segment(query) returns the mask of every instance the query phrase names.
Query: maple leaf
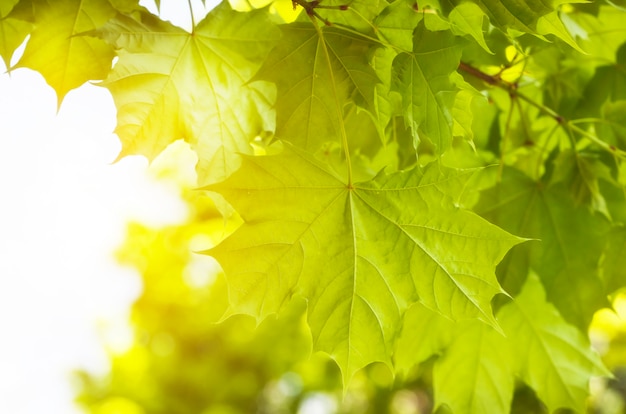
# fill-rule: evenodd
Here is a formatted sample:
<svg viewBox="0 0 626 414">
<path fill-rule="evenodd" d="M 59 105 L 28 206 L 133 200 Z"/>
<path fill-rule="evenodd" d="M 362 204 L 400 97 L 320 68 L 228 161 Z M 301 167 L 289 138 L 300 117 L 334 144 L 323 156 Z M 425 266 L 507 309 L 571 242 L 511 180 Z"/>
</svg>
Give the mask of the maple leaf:
<svg viewBox="0 0 626 414">
<path fill-rule="evenodd" d="M 464 2 L 455 7 L 448 15 L 451 25 L 451 30 L 456 34 L 466 34 L 470 36 L 485 50 L 490 53 L 492 53 L 485 40 L 483 28 L 483 23 L 486 15 L 481 10 L 477 4 L 472 2 Z"/>
<path fill-rule="evenodd" d="M 482 413 L 505 414 L 509 412 L 514 390 L 514 373 L 509 360 L 507 350 L 510 346 L 505 337 L 491 327 L 479 321 L 465 321 L 455 326 L 453 339 L 450 344 L 436 361 L 433 370 L 433 380 L 435 391 L 435 402 L 437 407 L 444 404 L 456 413 L 478 414 Z M 462 383 L 464 387 L 451 387 L 446 385 L 454 383 Z"/>
<path fill-rule="evenodd" d="M 404 372 L 434 355 L 438 356 L 433 365 L 433 381 L 436 407 L 447 405 L 453 412 L 472 413 L 509 413 L 515 385 L 515 378 L 519 377 L 536 390 L 540 398 L 548 405 L 550 412 L 558 408 L 571 408 L 580 411 L 587 393 L 587 385 L 592 376 L 609 375 L 596 353 L 591 350 L 588 340 L 582 333 L 563 319 L 554 306 L 546 301 L 545 293 L 537 276 L 532 273 L 526 280 L 520 294 L 498 310 L 496 317 L 504 333 L 498 332 L 488 325 L 475 320 L 450 321 L 429 309 L 415 305 L 407 311 L 395 356 L 396 368 Z M 463 384 L 463 386 L 453 386 L 449 384 Z"/>
<path fill-rule="evenodd" d="M 99 31 L 102 36 L 119 49 L 119 59 L 112 72 L 103 84 L 111 91 L 118 110 L 118 123 L 116 131 L 123 143 L 121 155 L 140 154 L 152 159 L 174 140 L 184 138 L 191 143 L 199 154 L 199 182 L 221 180 L 237 167 L 237 153 L 251 153 L 249 141 L 265 130 L 272 130 L 273 117 L 269 108 L 272 92 L 269 85 L 257 83 L 252 87 L 246 85 L 277 38 L 278 33 L 265 10 L 243 13 L 232 11 L 226 2 L 217 7 L 189 33 L 146 12 L 139 13 L 139 18 L 119 15 Z"/>
<path fill-rule="evenodd" d="M 409 307 L 404 315 L 402 328 L 397 340 L 394 352 L 394 368 L 397 373 L 405 374 L 416 365 L 435 355 L 439 355 L 449 346 L 453 339 L 456 326 L 455 322 L 428 308 L 418 302 Z"/>
<path fill-rule="evenodd" d="M 461 46 L 457 38 L 448 32 L 432 32 L 427 30 L 422 20 L 415 30 L 412 53 L 402 53 L 395 58 L 393 65 L 394 77 L 392 81 L 392 90 L 399 92 L 402 97 L 403 114 L 407 125 L 412 129 L 416 147 L 419 142 L 425 138 L 436 146 L 438 153 L 443 153 L 450 145 L 452 138 L 453 119 L 451 113 L 456 90 L 448 77 L 458 68 L 461 54 Z"/>
<path fill-rule="evenodd" d="M 368 51 L 376 45 L 371 41 L 346 31 L 330 27 L 317 28 L 310 23 L 293 23 L 281 26 L 282 38 L 265 61 L 255 78 L 275 82 L 277 87 L 276 110 L 276 136 L 280 139 L 290 142 L 302 148 L 313 151 L 328 141 L 341 142 L 345 134 L 343 122 L 343 106 L 354 99 L 362 106 L 371 108 L 375 86 L 378 82 L 376 75 L 367 62 Z"/>
<path fill-rule="evenodd" d="M 205 187 L 223 195 L 241 215 L 246 224 L 208 253 L 221 262 L 230 286 L 230 301 L 236 311 L 263 317 L 278 311 L 294 293 L 303 295 L 309 302 L 308 317 L 316 348 L 330 354 L 342 368 L 345 381 L 357 370 L 374 361 L 390 362 L 392 343 L 402 315 L 409 304 L 418 300 L 428 307 L 452 318 L 478 318 L 494 324 L 490 303 L 491 298 L 502 291 L 495 278 L 494 267 L 508 249 L 522 240 L 455 206 L 455 200 L 471 174 L 447 169 L 437 165 L 387 175 L 380 174 L 372 180 L 351 185 L 328 167 L 295 148 L 287 147 L 283 154 L 263 157 L 245 157 L 240 169 L 222 183 Z"/>
<path fill-rule="evenodd" d="M 115 16 L 116 11 L 107 0 L 61 0 L 50 2 L 43 0 L 31 0 L 34 16 L 34 27 L 24 52 L 16 67 L 27 67 L 37 71 L 43 75 L 47 83 L 55 89 L 59 106 L 68 92 L 90 80 L 99 80 L 106 77 L 111 67 L 112 60 L 115 55 L 113 49 L 100 39 L 85 35 L 103 25 L 111 18 Z"/>
<path fill-rule="evenodd" d="M 602 276 L 608 292 L 612 293 L 620 289 L 626 285 L 626 228 L 622 226 L 613 229 L 609 235 L 609 239 L 606 250 Z"/>
<path fill-rule="evenodd" d="M 610 374 L 604 366 L 596 353 L 591 350 L 588 340 L 579 330 L 565 322 L 554 306 L 546 301 L 545 293 L 538 277 L 532 274 L 527 279 L 521 292 L 514 301 L 504 306 L 498 313 L 498 320 L 509 339 L 507 349 L 510 353 L 510 361 L 515 363 L 522 379 L 535 390 L 551 412 L 558 408 L 569 408 L 582 413 L 588 392 L 588 383 L 592 376 L 606 376 Z"/>
<path fill-rule="evenodd" d="M 10 68 L 10 61 L 14 52 L 32 30 L 32 11 L 24 7 L 25 3 L 18 0 L 7 0 L 0 3 L 0 54 L 5 64 L 6 68 Z"/>
<path fill-rule="evenodd" d="M 399 0 L 391 3 L 379 13 L 374 22 L 379 36 L 390 44 L 406 52 L 410 53 L 413 49 L 413 32 L 422 16 L 415 8 L 415 2 L 412 0 Z"/>
<path fill-rule="evenodd" d="M 516 294 L 531 269 L 539 275 L 546 288 L 549 300 L 556 305 L 566 319 L 585 331 L 595 311 L 608 304 L 604 287 L 599 277 L 599 260 L 604 247 L 608 224 L 605 218 L 574 202 L 563 185 L 552 185 L 545 189 L 542 183 L 535 182 L 516 170 L 505 168 L 501 184 L 483 193 L 475 211 L 506 230 L 522 236 L 537 239 L 514 250 L 503 262 L 499 270 L 499 278 L 508 292 Z"/>
<path fill-rule="evenodd" d="M 539 0 L 528 0 L 524 1 L 514 0 L 478 0 L 476 2 L 489 18 L 493 25 L 505 31 L 512 29 L 532 33 L 536 32 L 537 22 L 541 16 L 545 15 L 555 10 L 555 6 L 550 2 Z M 453 3 L 463 4 L 460 0 Z"/>
</svg>

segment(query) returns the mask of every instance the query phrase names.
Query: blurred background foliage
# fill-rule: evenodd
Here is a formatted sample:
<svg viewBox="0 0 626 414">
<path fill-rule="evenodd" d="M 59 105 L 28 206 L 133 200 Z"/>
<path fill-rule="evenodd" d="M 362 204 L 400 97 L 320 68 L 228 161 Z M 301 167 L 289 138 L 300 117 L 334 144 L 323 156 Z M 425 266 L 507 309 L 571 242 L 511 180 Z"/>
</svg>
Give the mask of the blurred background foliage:
<svg viewBox="0 0 626 414">
<path fill-rule="evenodd" d="M 84 371 L 76 371 L 77 400 L 86 412 L 96 414 L 245 414 L 251 413 L 284 414 L 290 413 L 305 414 L 416 414 L 431 413 L 433 408 L 432 381 L 432 360 L 423 363 L 401 378 L 393 376 L 385 365 L 374 364 L 359 372 L 344 392 L 339 369 L 328 356 L 312 353 L 311 337 L 305 322 L 305 302 L 295 298 L 278 318 L 268 318 L 258 324 L 252 317 L 241 315 L 229 316 L 226 283 L 218 265 L 211 257 L 196 253 L 211 248 L 241 224 L 237 217 L 223 218 L 212 199 L 203 192 L 193 191 L 194 171 L 181 169 L 180 165 L 194 165 L 194 153 L 181 141 L 169 147 L 150 167 L 159 179 L 176 188 L 188 207 L 187 221 L 155 229 L 139 222 L 129 223 L 125 242 L 115 254 L 120 264 L 135 268 L 141 278 L 143 288 L 130 313 L 130 341 L 122 347 L 104 331 L 103 336 L 110 360 L 110 372 L 103 376 Z M 614 297 L 614 310 L 604 309 L 596 314 L 590 329 L 590 338 L 615 376 L 611 380 L 599 379 L 591 384 L 592 390 L 588 412 L 596 414 L 617 414 L 626 412 L 626 293 Z M 547 413 L 546 409 L 529 388 L 520 383 L 513 399 L 512 413 Z M 437 413 L 446 413 L 444 406 Z"/>
</svg>

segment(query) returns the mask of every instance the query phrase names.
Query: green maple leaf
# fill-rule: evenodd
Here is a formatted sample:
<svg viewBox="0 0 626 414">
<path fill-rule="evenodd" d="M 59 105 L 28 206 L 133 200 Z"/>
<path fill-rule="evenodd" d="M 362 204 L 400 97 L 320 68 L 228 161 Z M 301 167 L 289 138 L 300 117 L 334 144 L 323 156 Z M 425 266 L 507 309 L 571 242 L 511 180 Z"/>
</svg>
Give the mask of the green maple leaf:
<svg viewBox="0 0 626 414">
<path fill-rule="evenodd" d="M 7 0 L 0 3 L 0 54 L 5 64 L 6 68 L 10 68 L 10 61 L 13 54 L 17 47 L 21 44 L 32 29 L 32 12 L 29 12 L 28 8 L 24 8 L 25 3 L 18 0 Z"/>
<path fill-rule="evenodd" d="M 400 114 L 401 102 L 401 98 L 399 94 L 390 90 L 391 80 L 391 73 L 392 63 L 397 54 L 392 49 L 384 48 L 375 49 L 375 51 L 371 58 L 371 65 L 381 82 L 376 85 L 374 95 L 374 111 L 370 113 L 374 120 L 378 133 L 381 138 L 380 142 L 387 143 L 387 135 L 386 130 L 392 120 L 395 116 Z"/>
<path fill-rule="evenodd" d="M 608 102 L 612 103 L 626 100 L 626 71 L 623 66 L 626 65 L 626 46 L 622 46 L 617 55 L 617 61 L 609 65 L 600 66 L 596 68 L 593 78 L 589 81 L 584 89 L 582 97 L 577 108 L 579 117 L 583 117 L 591 115 L 601 115 L 603 107 Z"/>
<path fill-rule="evenodd" d="M 451 112 L 453 106 L 456 90 L 449 77 L 458 68 L 461 54 L 461 45 L 460 40 L 447 31 L 437 32 L 432 32 L 426 29 L 422 20 L 416 29 L 414 36 L 414 45 L 412 53 L 402 53 L 396 57 L 393 66 L 394 77 L 392 81 L 392 90 L 399 92 L 402 97 L 402 105 L 405 122 L 412 130 L 416 146 L 422 139 L 426 139 L 436 146 L 438 153 L 443 153 L 450 145 L 452 138 L 453 119 Z"/>
<path fill-rule="evenodd" d="M 390 174 L 380 174 L 371 181 L 351 184 L 328 167 L 296 149 L 288 147 L 283 154 L 263 157 L 245 157 L 240 169 L 222 183 L 206 187 L 222 194 L 242 216 L 246 223 L 209 253 L 221 263 L 230 286 L 230 301 L 235 311 L 249 313 L 261 317 L 278 311 L 293 294 L 300 294 L 309 301 L 308 317 L 316 349 L 329 353 L 339 364 L 347 381 L 356 370 L 374 361 L 389 363 L 393 342 L 403 314 L 408 305 L 418 300 L 428 307 L 452 318 L 478 318 L 494 324 L 489 300 L 502 291 L 495 278 L 494 267 L 508 249 L 521 241 L 469 212 L 456 207 L 455 202 L 469 177 L 468 173 L 446 169 L 437 165 Z"/>
<path fill-rule="evenodd" d="M 498 313 L 498 320 L 507 336 L 511 362 L 515 363 L 522 379 L 535 390 L 551 412 L 558 408 L 569 408 L 582 413 L 588 392 L 588 383 L 591 376 L 610 375 L 598 356 L 591 350 L 587 338 L 573 326 L 567 324 L 551 303 L 546 302 L 545 293 L 538 278 L 530 274 L 519 296 L 512 302 L 504 306 Z"/>
<path fill-rule="evenodd" d="M 485 13 L 489 18 L 491 23 L 495 26 L 505 31 L 511 29 L 528 33 L 536 33 L 537 22 L 539 18 L 555 10 L 556 6 L 554 1 L 532 0 L 479 0 L 475 2 Z M 454 3 L 463 4 L 463 2 L 454 0 Z"/>
<path fill-rule="evenodd" d="M 420 303 L 416 303 L 407 310 L 404 316 L 402 330 L 397 340 L 394 355 L 394 367 L 396 372 L 403 374 L 408 373 L 410 369 L 434 355 L 440 354 L 451 344 L 456 325 L 453 321 L 443 316 L 439 313 L 427 308 Z"/>
<path fill-rule="evenodd" d="M 613 182 L 609 168 L 606 164 L 602 163 L 600 159 L 592 154 L 579 153 L 569 150 L 564 150 L 559 155 L 555 161 L 555 169 L 551 181 L 555 183 L 564 182 L 568 187 L 576 204 L 581 204 L 588 205 L 593 211 L 597 211 L 603 214 L 610 220 L 611 215 L 608 209 L 607 201 L 601 191 L 600 182 L 601 179 L 609 183 Z"/>
<path fill-rule="evenodd" d="M 585 53 L 576 42 L 570 32 L 563 23 L 558 12 L 555 11 L 539 17 L 537 24 L 537 33 L 541 35 L 553 35 L 566 43 L 576 50 L 582 53 Z"/>
<path fill-rule="evenodd" d="M 577 205 L 563 184 L 555 184 L 545 188 L 543 183 L 536 182 L 514 169 L 505 168 L 501 182 L 497 186 L 483 193 L 476 209 L 481 215 L 506 230 L 522 236 L 537 239 L 514 250 L 504 260 L 499 269 L 499 279 L 508 292 L 515 293 L 520 289 L 528 273 L 532 269 L 540 276 L 550 301 L 555 304 L 565 318 L 585 332 L 595 311 L 607 305 L 606 292 L 598 274 L 600 258 L 605 245 L 608 223 L 605 217 L 590 211 L 585 205 Z"/>
<path fill-rule="evenodd" d="M 22 57 L 15 67 L 27 67 L 37 71 L 43 75 L 49 85 L 56 90 L 59 107 L 67 92 L 90 80 L 99 80 L 105 78 L 110 69 L 114 53 L 113 49 L 99 38 L 83 35 L 102 26 L 111 18 L 115 16 L 115 10 L 107 0 L 60 0 L 53 2 L 42 0 L 31 0 L 34 14 L 34 27 Z"/>
<path fill-rule="evenodd" d="M 508 359 L 507 349 L 510 345 L 505 337 L 491 327 L 479 321 L 465 321 L 456 325 L 454 331 L 454 338 L 451 343 L 436 361 L 433 370 L 433 378 L 435 394 L 435 403 L 437 407 L 443 404 L 447 405 L 455 413 L 479 414 L 483 413 L 504 414 L 509 413 L 514 389 L 514 371 Z M 464 384 L 461 386 L 451 386 L 451 384 Z"/>
<path fill-rule="evenodd" d="M 573 27 L 578 29 L 578 36 L 583 49 L 595 57 L 611 62 L 616 62 L 616 53 L 619 48 L 626 40 L 626 28 L 623 23 L 625 18 L 622 9 L 603 4 L 596 15 L 588 13 L 577 13 L 565 14 L 561 17 L 571 22 L 568 26 Z"/>
<path fill-rule="evenodd" d="M 374 88 L 378 80 L 367 59 L 369 51 L 376 45 L 371 41 L 343 30 L 330 27 L 319 28 L 307 23 L 294 23 L 281 26 L 282 38 L 266 60 L 255 78 L 275 82 L 277 86 L 276 113 L 276 136 L 305 149 L 314 151 L 327 141 L 341 143 L 345 135 L 343 107 L 349 102 L 355 101 L 363 107 L 373 108 Z"/>
<path fill-rule="evenodd" d="M 422 14 L 415 9 L 416 2 L 412 0 L 399 0 L 393 2 L 380 12 L 374 22 L 378 35 L 388 43 L 406 52 L 410 53 L 413 49 L 413 32 L 418 23 L 422 19 Z"/>
<path fill-rule="evenodd" d="M 265 130 L 272 129 L 272 114 L 269 108 L 272 93 L 269 85 L 256 83 L 254 88 L 246 85 L 279 35 L 265 10 L 243 13 L 232 11 L 226 2 L 217 7 L 189 33 L 146 12 L 138 13 L 139 17 L 119 15 L 100 30 L 100 34 L 119 49 L 119 59 L 112 72 L 103 84 L 111 91 L 118 110 L 118 122 L 116 130 L 123 144 L 121 155 L 140 154 L 152 159 L 173 141 L 184 137 L 194 146 L 199 156 L 199 182 L 220 181 L 237 167 L 237 153 L 251 153 L 249 141 Z"/>
<path fill-rule="evenodd" d="M 607 288 L 608 292 L 613 293 L 623 288 L 626 284 L 626 227 L 620 226 L 612 229 L 609 238 L 605 255 L 604 265 L 602 269 L 602 276 Z"/>
<path fill-rule="evenodd" d="M 606 142 L 614 145 L 620 148 L 626 148 L 626 126 L 623 121 L 626 114 L 626 99 L 622 99 L 614 102 L 605 102 L 601 109 L 601 123 L 598 124 L 597 128 L 598 134 Z"/>
<path fill-rule="evenodd" d="M 486 15 L 476 3 L 470 2 L 464 2 L 455 7 L 448 15 L 451 25 L 451 30 L 456 34 L 466 34 L 470 36 L 485 50 L 490 53 L 492 53 L 485 40 L 483 26 Z"/>
</svg>

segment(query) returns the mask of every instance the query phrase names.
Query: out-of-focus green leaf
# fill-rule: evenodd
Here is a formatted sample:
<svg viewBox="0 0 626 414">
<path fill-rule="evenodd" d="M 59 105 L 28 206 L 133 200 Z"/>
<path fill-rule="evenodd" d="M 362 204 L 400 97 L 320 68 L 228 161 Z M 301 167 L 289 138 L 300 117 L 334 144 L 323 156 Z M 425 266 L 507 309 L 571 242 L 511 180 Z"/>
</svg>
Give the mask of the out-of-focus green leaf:
<svg viewBox="0 0 626 414">
<path fill-rule="evenodd" d="M 609 293 L 613 293 L 619 289 L 623 289 L 626 284 L 626 228 L 622 226 L 613 229 L 610 234 L 607 245 L 607 250 L 605 254 L 602 276 Z"/>
<path fill-rule="evenodd" d="M 514 388 L 513 368 L 508 358 L 507 352 L 511 345 L 502 334 L 496 331 L 491 327 L 479 321 L 465 321 L 457 324 L 452 342 L 435 364 L 433 371 L 435 394 L 435 401 L 437 406 L 445 404 L 455 413 L 477 414 L 482 413 L 505 414 L 509 412 Z M 463 384 L 463 386 L 451 386 L 451 384 Z"/>
<path fill-rule="evenodd" d="M 394 367 L 397 372 L 403 374 L 408 373 L 411 368 L 433 356 L 440 354 L 443 350 L 449 346 L 452 341 L 456 327 L 455 322 L 428 308 L 417 302 L 409 308 L 405 314 L 401 333 L 396 342 L 396 349 L 394 355 Z"/>
<path fill-rule="evenodd" d="M 548 298 L 561 312 L 564 318 L 585 331 L 595 311 L 608 304 L 606 292 L 598 274 L 600 258 L 605 244 L 609 221 L 598 213 L 593 213 L 587 206 L 577 205 L 566 188 L 562 184 L 549 186 L 532 180 L 515 170 L 506 168 L 501 181 L 495 188 L 485 191 L 475 209 L 484 217 L 508 231 L 536 240 L 514 249 L 505 259 L 498 269 L 499 279 L 509 293 L 516 293 L 520 289 L 530 269 L 537 273 L 545 287 Z"/>
<path fill-rule="evenodd" d="M 513 302 L 504 306 L 498 313 L 498 320 L 509 340 L 510 361 L 516 365 L 523 380 L 532 387 L 551 412 L 559 408 L 569 408 L 582 413 L 588 391 L 590 377 L 609 374 L 597 355 L 590 348 L 590 344 L 580 331 L 566 322 L 552 305 L 546 301 L 544 290 L 538 278 L 531 274 L 527 279 L 521 292 Z"/>
</svg>

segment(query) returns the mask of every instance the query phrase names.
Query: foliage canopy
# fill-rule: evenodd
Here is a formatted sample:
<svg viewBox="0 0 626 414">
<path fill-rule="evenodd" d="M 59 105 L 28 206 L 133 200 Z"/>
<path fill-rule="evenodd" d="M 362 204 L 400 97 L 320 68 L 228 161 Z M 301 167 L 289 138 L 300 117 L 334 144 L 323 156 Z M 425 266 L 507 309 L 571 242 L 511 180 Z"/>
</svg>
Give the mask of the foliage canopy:
<svg viewBox="0 0 626 414">
<path fill-rule="evenodd" d="M 609 374 L 586 338 L 590 320 L 626 283 L 623 261 L 626 253 L 626 45 L 625 10 L 619 2 L 570 3 L 563 1 L 352 0 L 296 1 L 271 3 L 221 2 L 189 32 L 157 17 L 132 0 L 9 0 L 0 5 L 0 54 L 8 66 L 15 49 L 29 36 L 24 53 L 13 69 L 27 67 L 40 72 L 57 93 L 60 106 L 68 91 L 92 79 L 110 91 L 115 101 L 123 156 L 137 154 L 153 159 L 174 141 L 183 139 L 197 152 L 197 187 L 209 193 L 227 221 L 238 215 L 244 223 L 205 253 L 215 257 L 224 269 L 229 301 L 224 316 L 246 313 L 261 321 L 303 299 L 314 350 L 328 353 L 339 365 L 345 386 L 360 369 L 378 361 L 402 376 L 432 358 L 435 404 L 460 413 L 509 412 L 517 378 L 532 388 L 548 408 L 583 411 L 590 377 Z"/>
</svg>

